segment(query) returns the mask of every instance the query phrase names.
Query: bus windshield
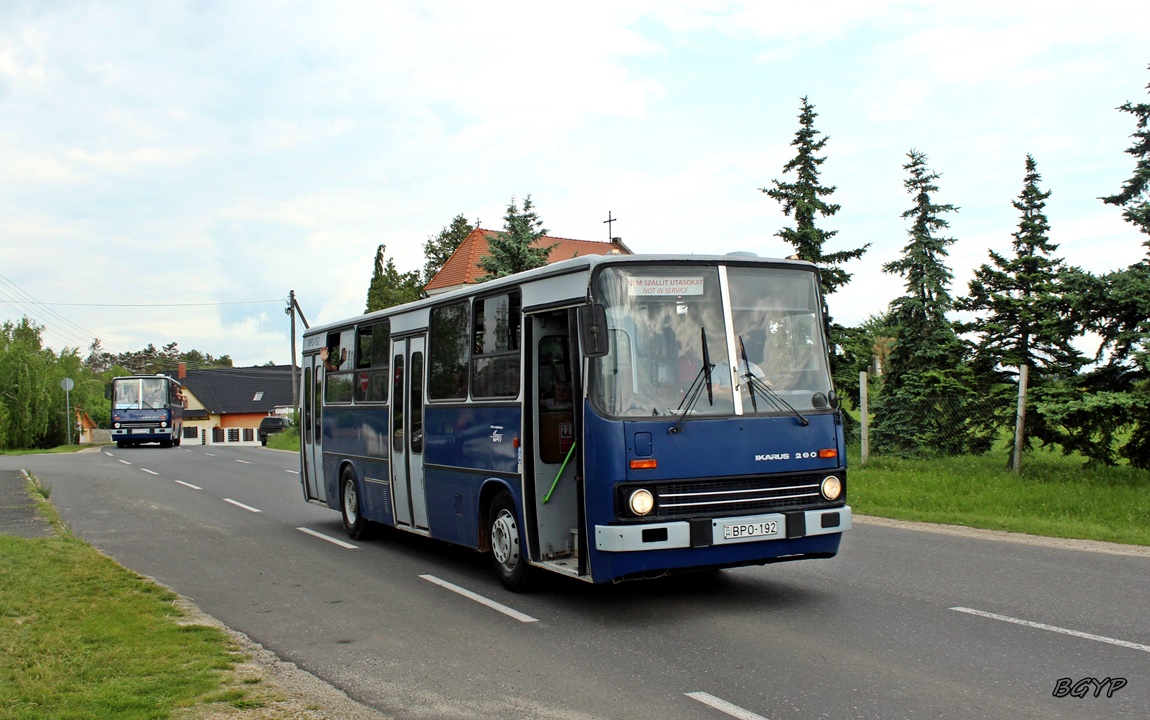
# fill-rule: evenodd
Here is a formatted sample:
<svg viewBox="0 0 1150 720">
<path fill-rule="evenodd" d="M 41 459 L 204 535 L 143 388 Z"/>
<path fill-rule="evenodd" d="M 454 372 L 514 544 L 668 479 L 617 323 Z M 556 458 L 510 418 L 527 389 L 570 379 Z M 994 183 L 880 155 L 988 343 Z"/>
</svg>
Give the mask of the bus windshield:
<svg viewBox="0 0 1150 720">
<path fill-rule="evenodd" d="M 115 410 L 144 409 L 157 409 L 169 407 L 169 402 L 166 378 L 134 378 L 118 379 L 114 382 L 115 391 L 113 405 Z"/>
<path fill-rule="evenodd" d="M 600 273 L 595 291 L 607 312 L 610 347 L 609 355 L 591 360 L 590 394 L 593 405 L 608 416 L 639 418 L 681 415 L 689 410 L 691 416 L 720 416 L 738 413 L 766 415 L 808 411 L 827 407 L 831 387 L 816 274 L 803 268 L 735 266 L 725 268 L 730 300 L 727 306 L 720 288 L 719 266 L 671 265 L 606 268 Z M 691 403 L 690 394 L 702 384 L 698 399 Z M 704 357 L 714 366 L 708 381 Z"/>
</svg>

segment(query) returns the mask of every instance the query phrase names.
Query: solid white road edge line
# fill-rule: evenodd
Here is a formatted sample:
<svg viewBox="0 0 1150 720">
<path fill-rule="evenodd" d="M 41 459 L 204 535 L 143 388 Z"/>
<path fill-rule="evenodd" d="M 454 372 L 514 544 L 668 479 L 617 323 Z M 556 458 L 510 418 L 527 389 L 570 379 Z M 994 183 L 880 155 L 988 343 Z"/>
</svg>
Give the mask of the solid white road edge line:
<svg viewBox="0 0 1150 720">
<path fill-rule="evenodd" d="M 475 593 L 431 575 L 420 575 L 419 577 L 488 607 L 524 623 L 537 622 L 537 619 Z"/>
<path fill-rule="evenodd" d="M 340 540 L 304 527 L 297 527 L 296 529 L 304 533 L 347 549 L 358 549 L 358 546 Z"/>
<path fill-rule="evenodd" d="M 769 720 L 764 717 L 709 694 L 704 692 L 691 692 L 684 695 L 726 714 L 740 720 Z"/>
<path fill-rule="evenodd" d="M 951 610 L 973 615 L 1012 623 L 1020 625 L 1059 633 L 1081 638 L 1093 640 L 1150 653 L 1150 646 L 1088 633 L 1072 630 L 983 611 L 962 607 L 952 607 Z"/>
<path fill-rule="evenodd" d="M 176 483 L 198 491 L 203 489 L 201 487 L 182 481 L 176 480 Z"/>
<path fill-rule="evenodd" d="M 263 512 L 258 509 L 244 504 L 229 498 L 222 498 L 226 502 L 232 504 L 238 507 L 249 511 L 253 513 L 258 513 Z"/>
</svg>

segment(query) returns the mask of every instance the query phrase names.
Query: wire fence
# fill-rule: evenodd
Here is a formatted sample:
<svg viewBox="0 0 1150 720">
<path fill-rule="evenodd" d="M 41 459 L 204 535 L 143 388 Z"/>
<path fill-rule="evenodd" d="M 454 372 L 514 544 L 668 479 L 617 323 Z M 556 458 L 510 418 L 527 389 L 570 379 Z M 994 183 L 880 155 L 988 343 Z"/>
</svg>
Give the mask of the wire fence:
<svg viewBox="0 0 1150 720">
<path fill-rule="evenodd" d="M 938 396 L 917 398 L 913 401 L 896 404 L 881 394 L 869 394 L 866 373 L 861 373 L 859 397 L 852 398 L 854 407 L 848 410 L 845 426 L 847 444 L 859 447 L 863 463 L 873 456 L 923 457 L 1001 452 L 1013 457 L 1016 470 L 1018 463 L 1014 441 L 1018 418 L 1019 395 L 1015 392 L 975 396 Z"/>
</svg>

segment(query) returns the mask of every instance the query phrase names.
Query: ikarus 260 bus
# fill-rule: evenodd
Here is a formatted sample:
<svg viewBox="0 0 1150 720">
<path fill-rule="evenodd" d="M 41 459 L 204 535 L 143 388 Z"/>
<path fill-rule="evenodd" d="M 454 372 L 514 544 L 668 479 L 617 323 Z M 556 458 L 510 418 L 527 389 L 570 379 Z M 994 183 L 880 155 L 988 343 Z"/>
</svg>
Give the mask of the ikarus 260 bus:
<svg viewBox="0 0 1150 720">
<path fill-rule="evenodd" d="M 532 574 L 545 570 L 596 583 L 657 576 L 678 571 L 833 557 L 850 525 L 842 416 L 829 373 L 824 309 L 816 267 L 804 262 L 744 256 L 634 256 L 581 257 L 310 330 L 304 335 L 301 422 L 302 484 L 306 500 L 340 511 L 350 537 L 356 538 L 373 522 L 488 552 L 504 585 L 520 590 Z"/>
</svg>

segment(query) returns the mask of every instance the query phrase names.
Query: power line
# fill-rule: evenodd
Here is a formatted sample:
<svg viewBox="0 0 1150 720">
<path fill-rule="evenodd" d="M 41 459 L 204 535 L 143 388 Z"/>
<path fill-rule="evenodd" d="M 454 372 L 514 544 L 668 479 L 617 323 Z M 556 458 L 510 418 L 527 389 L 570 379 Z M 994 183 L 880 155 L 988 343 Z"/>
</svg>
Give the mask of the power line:
<svg viewBox="0 0 1150 720">
<path fill-rule="evenodd" d="M 166 307 L 198 307 L 255 304 L 282 303 L 284 299 L 275 299 L 273 300 L 262 300 L 200 303 L 154 303 L 132 304 L 88 303 L 40 303 L 41 305 L 50 306 L 97 307 L 134 307 L 143 308 Z"/>
</svg>

